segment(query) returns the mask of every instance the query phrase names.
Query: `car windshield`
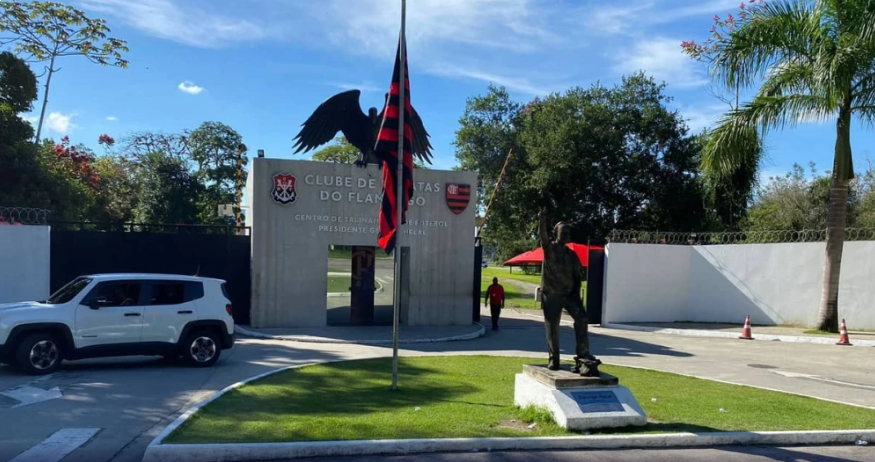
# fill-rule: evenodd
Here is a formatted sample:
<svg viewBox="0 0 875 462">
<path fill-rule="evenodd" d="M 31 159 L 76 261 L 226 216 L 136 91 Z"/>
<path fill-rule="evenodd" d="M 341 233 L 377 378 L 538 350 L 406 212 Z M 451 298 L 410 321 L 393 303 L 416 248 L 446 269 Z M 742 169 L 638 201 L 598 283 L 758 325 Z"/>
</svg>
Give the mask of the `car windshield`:
<svg viewBox="0 0 875 462">
<path fill-rule="evenodd" d="M 50 304 L 60 304 L 67 303 L 84 289 L 92 280 L 91 278 L 81 277 L 72 281 L 54 293 L 45 303 Z"/>
</svg>

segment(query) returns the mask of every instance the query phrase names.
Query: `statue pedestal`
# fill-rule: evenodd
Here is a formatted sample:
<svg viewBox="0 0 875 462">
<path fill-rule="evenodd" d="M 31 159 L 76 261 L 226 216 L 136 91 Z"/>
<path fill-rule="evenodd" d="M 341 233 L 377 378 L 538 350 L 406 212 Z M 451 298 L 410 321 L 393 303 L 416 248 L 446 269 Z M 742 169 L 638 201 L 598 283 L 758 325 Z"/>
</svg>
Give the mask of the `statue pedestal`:
<svg viewBox="0 0 875 462">
<path fill-rule="evenodd" d="M 516 374 L 515 387 L 515 405 L 522 407 L 534 406 L 548 409 L 559 426 L 572 430 L 583 430 L 609 427 L 638 426 L 646 424 L 646 415 L 628 388 L 619 385 L 618 378 L 604 373 L 599 377 L 585 377 L 572 373 L 566 365 L 559 371 L 551 371 L 546 366 L 524 365 L 522 374 Z"/>
</svg>

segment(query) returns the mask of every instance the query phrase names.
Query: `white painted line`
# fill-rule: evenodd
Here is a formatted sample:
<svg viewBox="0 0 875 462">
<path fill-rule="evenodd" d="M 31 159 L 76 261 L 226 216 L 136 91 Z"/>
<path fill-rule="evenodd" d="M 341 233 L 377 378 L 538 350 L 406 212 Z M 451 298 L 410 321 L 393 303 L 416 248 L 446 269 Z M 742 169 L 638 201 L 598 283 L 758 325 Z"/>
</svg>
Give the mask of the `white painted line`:
<svg viewBox="0 0 875 462">
<path fill-rule="evenodd" d="M 55 462 L 59 461 L 94 437 L 100 430 L 100 428 L 65 428 L 56 432 L 40 443 L 30 448 L 8 462 Z"/>
<path fill-rule="evenodd" d="M 772 372 L 785 377 L 794 378 L 804 378 L 821 382 L 854 387 L 859 388 L 875 390 L 875 386 L 859 384 L 829 379 L 816 375 L 788 371 L 774 370 L 769 370 Z"/>
<path fill-rule="evenodd" d="M 13 407 L 13 408 L 26 406 L 49 400 L 61 398 L 63 396 L 58 386 L 51 389 L 47 390 L 27 385 L 17 387 L 7 390 L 0 393 L 5 396 L 20 402 Z"/>
<path fill-rule="evenodd" d="M 267 334 L 254 331 L 235 325 L 235 332 L 242 335 L 255 338 L 300 342 L 305 343 L 349 344 L 378 345 L 387 345 L 393 343 L 392 339 L 376 339 L 346 340 L 303 335 L 287 335 L 289 336 Z M 418 338 L 408 339 L 400 338 L 399 344 L 410 344 L 433 343 L 456 341 L 471 340 L 481 337 L 485 335 L 485 327 L 479 323 L 474 323 L 476 330 L 472 332 L 458 335 L 434 338 Z"/>
<path fill-rule="evenodd" d="M 739 337 L 739 333 L 703 330 L 687 329 L 665 328 L 612 323 L 604 323 L 602 327 L 624 330 L 664 334 L 700 337 L 723 338 L 731 338 L 736 339 Z M 805 343 L 816 344 L 835 345 L 837 339 L 826 337 L 777 335 L 767 334 L 757 334 L 754 328 L 753 334 L 754 340 L 769 341 L 779 341 L 791 343 Z M 871 340 L 852 340 L 853 347 L 875 347 L 875 341 Z"/>
<path fill-rule="evenodd" d="M 160 445 L 152 443 L 147 448 L 142 462 L 165 462 L 260 461 L 310 457 L 413 454 L 420 453 L 489 451 L 533 450 L 610 449 L 685 447 L 704 447 L 730 445 L 814 445 L 852 443 L 858 440 L 872 441 L 875 436 L 875 430 L 848 430 L 842 431 L 760 432 L 684 433 L 645 435 L 604 435 L 559 437 L 421 439 L 305 442 L 297 443 Z"/>
</svg>

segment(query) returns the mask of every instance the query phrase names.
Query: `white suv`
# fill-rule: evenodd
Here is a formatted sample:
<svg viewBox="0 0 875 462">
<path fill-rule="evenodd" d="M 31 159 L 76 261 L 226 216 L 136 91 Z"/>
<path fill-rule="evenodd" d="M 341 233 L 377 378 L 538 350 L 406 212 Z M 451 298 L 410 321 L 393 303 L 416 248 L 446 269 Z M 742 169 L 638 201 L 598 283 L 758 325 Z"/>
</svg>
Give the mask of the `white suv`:
<svg viewBox="0 0 875 462">
<path fill-rule="evenodd" d="M 45 301 L 7 304 L 0 304 L 0 363 L 7 363 L 31 374 L 46 374 L 57 370 L 64 359 L 80 359 L 98 357 L 136 355 L 160 355 L 170 359 L 183 358 L 190 366 L 201 367 L 213 365 L 219 358 L 221 350 L 231 348 L 234 343 L 234 327 L 231 304 L 222 280 L 199 277 L 152 274 L 105 274 L 79 277 L 66 285 Z"/>
</svg>

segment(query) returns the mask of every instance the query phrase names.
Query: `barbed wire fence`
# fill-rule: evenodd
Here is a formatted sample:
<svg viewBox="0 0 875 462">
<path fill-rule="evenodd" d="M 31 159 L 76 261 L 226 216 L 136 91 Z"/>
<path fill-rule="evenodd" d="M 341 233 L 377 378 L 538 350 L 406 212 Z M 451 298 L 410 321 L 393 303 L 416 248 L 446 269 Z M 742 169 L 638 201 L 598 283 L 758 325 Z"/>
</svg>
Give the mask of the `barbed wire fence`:
<svg viewBox="0 0 875 462">
<path fill-rule="evenodd" d="M 662 244 L 673 245 L 717 245 L 740 244 L 789 243 L 810 242 L 824 242 L 826 238 L 826 230 L 780 230 L 725 232 L 674 232 L 623 230 L 613 230 L 609 237 L 609 242 L 616 243 Z M 864 241 L 875 240 L 875 228 L 845 228 L 845 241 Z"/>
<path fill-rule="evenodd" d="M 47 225 L 49 219 L 50 211 L 45 209 L 25 207 L 12 207 L 0 206 L 0 225 Z"/>
</svg>

